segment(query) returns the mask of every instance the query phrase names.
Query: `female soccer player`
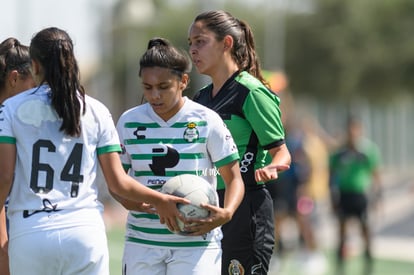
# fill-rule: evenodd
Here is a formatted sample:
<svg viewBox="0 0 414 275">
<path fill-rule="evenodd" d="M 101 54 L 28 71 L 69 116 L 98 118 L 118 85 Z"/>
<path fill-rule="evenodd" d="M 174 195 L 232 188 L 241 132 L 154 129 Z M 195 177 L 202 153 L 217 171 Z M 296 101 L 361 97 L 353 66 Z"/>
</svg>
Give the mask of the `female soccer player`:
<svg viewBox="0 0 414 275">
<path fill-rule="evenodd" d="M 155 38 L 149 41 L 148 49 L 141 58 L 139 74 L 147 103 L 133 108 L 123 113 L 117 124 L 119 135 L 124 146 L 124 151 L 121 157 L 125 169 L 143 184 L 157 190 L 171 177 L 183 174 L 191 174 L 201 176 L 216 188 L 216 178 L 217 170 L 222 175 L 227 187 L 223 208 L 211 205 L 204 205 L 212 214 L 209 218 L 196 221 L 185 229 L 194 233 L 186 236 L 175 234 L 159 223 L 158 218 L 147 204 L 143 204 L 141 208 L 128 207 L 127 202 L 122 202 L 128 209 L 141 211 L 130 211 L 128 216 L 126 238 L 123 260 L 123 275 L 139 274 L 178 275 L 185 274 L 202 275 L 221 274 L 221 253 L 220 242 L 222 235 L 219 226 L 229 221 L 242 199 L 244 192 L 243 184 L 239 169 L 237 149 L 229 132 L 220 118 L 215 112 L 182 96 L 189 82 L 189 73 L 191 69 L 191 61 L 187 54 L 173 47 L 166 39 Z"/>
<path fill-rule="evenodd" d="M 31 68 L 32 75 L 37 87 L 19 94 L 5 101 L 0 110 L 0 190 L 0 204 L 3 205 L 11 188 L 8 215 L 10 221 L 9 260 L 11 274 L 55 275 L 59 274 L 109 275 L 109 263 L 106 234 L 102 214 L 103 206 L 98 200 L 98 188 L 96 180 L 97 168 L 100 163 L 109 188 L 114 193 L 132 200 L 143 201 L 154 204 L 158 211 L 161 221 L 178 230 L 176 219 L 179 215 L 176 203 L 187 201 L 180 198 L 161 194 L 137 183 L 125 173 L 119 159 L 120 146 L 118 136 L 110 114 L 106 107 L 96 100 L 86 95 L 80 83 L 78 66 L 74 54 L 72 40 L 65 31 L 53 27 L 41 30 L 32 38 L 30 46 Z"/>
<path fill-rule="evenodd" d="M 190 27 L 188 36 L 189 48 L 192 59 L 199 73 L 210 76 L 213 82 L 202 89 L 195 95 L 194 100 L 214 110 L 223 118 L 236 142 L 240 156 L 240 168 L 245 186 L 246 194 L 243 201 L 230 222 L 222 226 L 224 237 L 222 242 L 223 254 L 222 274 L 267 274 L 268 268 L 274 243 L 274 221 L 272 200 L 263 183 L 278 177 L 278 171 L 287 169 L 290 162 L 290 155 L 284 141 L 284 129 L 282 124 L 278 97 L 270 90 L 262 76 L 255 48 L 253 33 L 247 23 L 234 17 L 230 13 L 222 11 L 210 11 L 197 15 Z M 269 165 L 265 161 L 267 152 L 273 157 Z M 223 198 L 224 186 L 219 186 L 219 198 Z"/>
<path fill-rule="evenodd" d="M 4 40 L 0 45 L 0 104 L 6 99 L 18 93 L 36 86 L 31 76 L 29 68 L 30 68 L 30 63 L 29 48 L 26 46 L 21 44 L 16 38 L 11 37 Z M 6 207 L 0 208 L 0 226 L 0 274 L 9 275 L 8 266 L 8 262 L 7 245 L 8 241 L 7 226 L 3 226 L 9 223 L 5 223 L 6 217 Z"/>
</svg>

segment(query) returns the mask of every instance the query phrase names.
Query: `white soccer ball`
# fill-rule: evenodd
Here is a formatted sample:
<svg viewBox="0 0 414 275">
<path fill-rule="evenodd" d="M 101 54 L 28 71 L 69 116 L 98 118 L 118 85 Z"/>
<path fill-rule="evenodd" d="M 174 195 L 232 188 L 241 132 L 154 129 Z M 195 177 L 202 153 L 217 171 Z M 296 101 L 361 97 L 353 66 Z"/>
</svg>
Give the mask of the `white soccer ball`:
<svg viewBox="0 0 414 275">
<path fill-rule="evenodd" d="M 208 181 L 201 177 L 189 174 L 184 174 L 170 178 L 162 187 L 161 192 L 188 199 L 192 203 L 188 204 L 178 204 L 177 207 L 181 214 L 186 218 L 207 218 L 211 212 L 204 208 L 200 207 L 200 204 L 209 204 L 217 206 L 218 204 L 218 200 L 217 193 Z M 180 228 L 180 232 L 173 232 L 178 234 L 185 235 L 191 233 L 184 230 L 184 224 L 181 220 L 177 219 L 177 222 Z"/>
</svg>

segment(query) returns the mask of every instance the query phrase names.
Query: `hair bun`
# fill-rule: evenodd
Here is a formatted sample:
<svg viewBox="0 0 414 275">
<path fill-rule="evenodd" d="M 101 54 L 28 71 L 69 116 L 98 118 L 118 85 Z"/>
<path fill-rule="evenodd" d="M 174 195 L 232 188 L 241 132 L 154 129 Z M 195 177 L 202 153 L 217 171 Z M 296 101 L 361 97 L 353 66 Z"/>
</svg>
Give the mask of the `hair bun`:
<svg viewBox="0 0 414 275">
<path fill-rule="evenodd" d="M 150 49 L 154 47 L 168 46 L 171 44 L 165 39 L 157 37 L 154 37 L 156 38 L 153 38 L 149 41 L 147 49 Z"/>
</svg>

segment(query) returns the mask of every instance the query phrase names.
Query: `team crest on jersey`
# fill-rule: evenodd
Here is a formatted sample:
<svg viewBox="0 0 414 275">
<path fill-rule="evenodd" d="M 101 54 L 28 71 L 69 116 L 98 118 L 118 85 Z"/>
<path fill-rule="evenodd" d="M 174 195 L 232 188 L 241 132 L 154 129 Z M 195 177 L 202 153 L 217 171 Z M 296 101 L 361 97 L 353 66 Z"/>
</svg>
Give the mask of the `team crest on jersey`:
<svg viewBox="0 0 414 275">
<path fill-rule="evenodd" d="M 243 275 L 245 274 L 245 270 L 241 263 L 237 260 L 236 259 L 232 259 L 230 262 L 228 269 L 228 274 L 231 275 Z"/>
<path fill-rule="evenodd" d="M 187 127 L 184 132 L 183 138 L 188 142 L 193 142 L 199 138 L 199 133 L 196 127 L 197 125 L 196 123 L 192 122 L 191 122 L 186 125 Z"/>
</svg>

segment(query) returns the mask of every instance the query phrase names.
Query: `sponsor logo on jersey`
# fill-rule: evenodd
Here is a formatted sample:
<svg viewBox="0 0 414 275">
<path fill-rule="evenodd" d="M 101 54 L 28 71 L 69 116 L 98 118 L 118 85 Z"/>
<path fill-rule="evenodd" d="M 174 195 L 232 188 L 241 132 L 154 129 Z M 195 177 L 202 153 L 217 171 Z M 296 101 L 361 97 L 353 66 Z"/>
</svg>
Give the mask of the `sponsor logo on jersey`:
<svg viewBox="0 0 414 275">
<path fill-rule="evenodd" d="M 188 142 L 191 143 L 195 141 L 199 138 L 199 133 L 196 127 L 197 126 L 196 123 L 192 122 L 191 122 L 186 125 L 187 127 L 184 132 L 183 138 Z"/>
<path fill-rule="evenodd" d="M 147 186 L 157 186 L 165 184 L 166 180 L 162 179 L 149 179 L 147 182 Z"/>
<path fill-rule="evenodd" d="M 143 126 L 140 126 L 136 128 L 136 129 L 133 133 L 134 137 L 135 135 L 138 140 L 143 139 L 145 139 L 145 135 L 140 134 L 140 132 L 146 131 L 147 128 Z"/>
<path fill-rule="evenodd" d="M 228 274 L 231 275 L 243 275 L 245 274 L 245 270 L 244 268 L 238 260 L 234 259 L 233 258 L 230 262 L 228 269 Z"/>
<path fill-rule="evenodd" d="M 197 175 L 200 176 L 215 176 L 220 175 L 220 174 L 219 170 L 215 167 L 213 168 L 205 168 L 202 170 L 197 172 Z"/>
<path fill-rule="evenodd" d="M 33 215 L 41 212 L 45 212 L 48 213 L 61 211 L 63 209 L 57 209 L 58 205 L 59 204 L 52 204 L 52 202 L 48 199 L 43 199 L 43 208 L 39 210 L 35 210 L 30 212 L 29 210 L 24 210 L 23 213 L 23 218 L 27 218 Z"/>
<path fill-rule="evenodd" d="M 240 169 L 241 173 L 246 173 L 248 171 L 248 167 L 252 162 L 254 158 L 254 153 L 250 152 L 248 152 L 243 155 L 243 158 L 240 163 Z"/>
</svg>

